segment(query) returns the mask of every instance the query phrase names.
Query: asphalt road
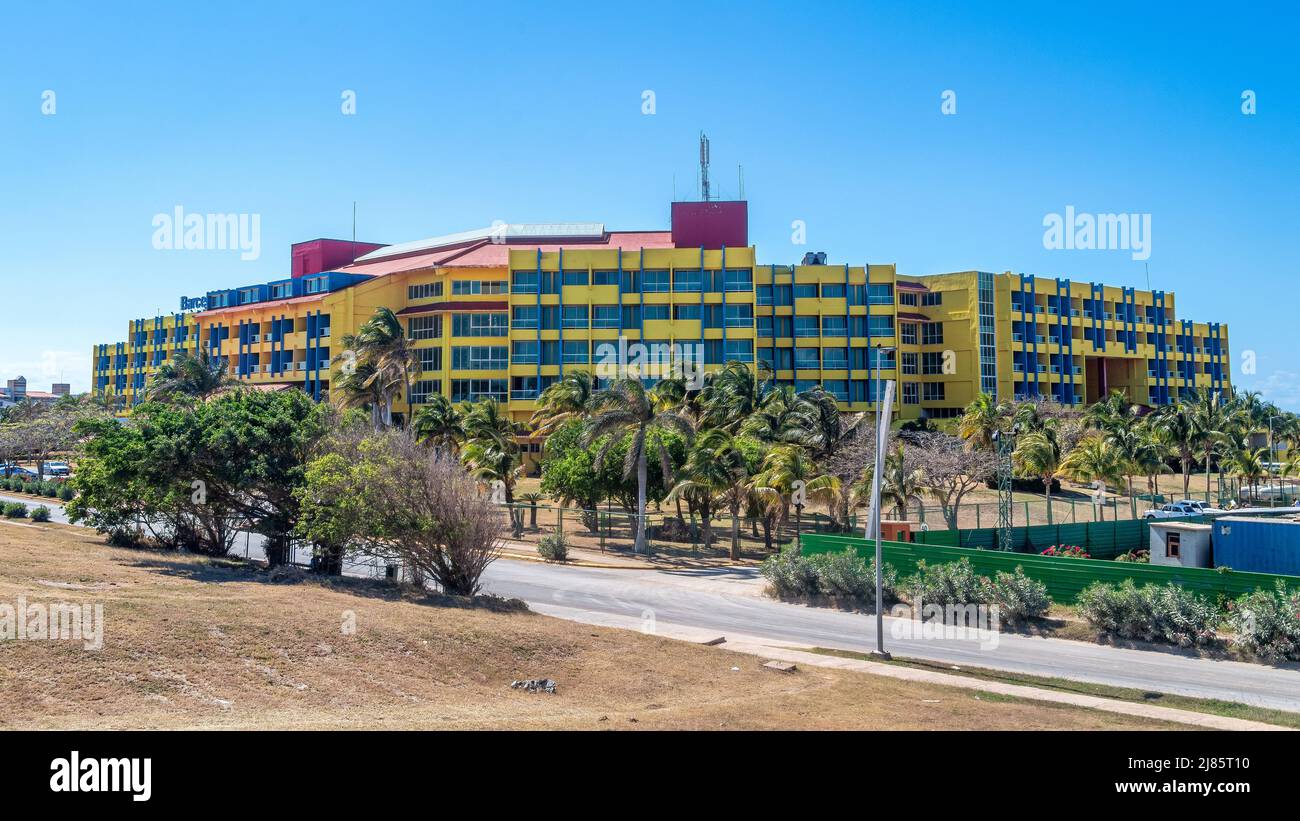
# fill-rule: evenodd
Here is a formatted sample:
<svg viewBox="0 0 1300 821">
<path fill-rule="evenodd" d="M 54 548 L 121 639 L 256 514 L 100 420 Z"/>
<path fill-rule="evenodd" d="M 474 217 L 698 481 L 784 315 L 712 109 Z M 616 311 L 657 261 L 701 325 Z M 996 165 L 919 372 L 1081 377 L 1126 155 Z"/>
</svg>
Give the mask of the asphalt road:
<svg viewBox="0 0 1300 821">
<path fill-rule="evenodd" d="M 503 559 L 491 564 L 484 578 L 485 592 L 526 600 L 535 611 L 574 621 L 670 634 L 757 639 L 773 643 L 867 651 L 875 648 L 874 616 L 776 602 L 761 596 L 762 580 L 753 568 L 665 571 L 568 567 Z M 983 667 L 1300 711 L 1300 664 L 1282 667 L 1198 658 L 1180 650 L 1139 650 L 1002 633 L 995 640 L 987 633 L 967 638 L 939 638 L 908 635 L 913 623 L 886 617 L 886 649 L 898 655 L 968 666 Z M 261 537 L 239 535 L 232 553 L 262 559 Z M 347 575 L 370 576 L 382 572 L 377 565 L 358 561 L 347 566 Z M 49 503 L 54 521 L 66 521 L 61 507 Z M 0 500 L 33 502 L 0 493 Z"/>
</svg>

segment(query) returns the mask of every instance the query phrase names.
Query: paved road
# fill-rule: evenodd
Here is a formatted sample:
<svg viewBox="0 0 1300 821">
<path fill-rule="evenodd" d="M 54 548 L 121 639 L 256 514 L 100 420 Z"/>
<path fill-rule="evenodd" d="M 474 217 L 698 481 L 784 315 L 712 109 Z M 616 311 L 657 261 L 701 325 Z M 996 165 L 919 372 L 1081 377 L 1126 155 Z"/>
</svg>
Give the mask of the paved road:
<svg viewBox="0 0 1300 821">
<path fill-rule="evenodd" d="M 864 651 L 875 649 L 874 616 L 774 602 L 760 596 L 761 581 L 752 569 L 668 571 L 606 570 L 498 560 L 489 568 L 485 586 L 488 592 L 525 599 L 536 611 L 576 621 L 640 629 L 682 628 L 719 635 L 757 637 L 776 642 Z M 893 629 L 911 626 L 905 621 L 886 618 L 886 648 L 899 655 L 929 659 L 953 664 L 994 668 L 1300 711 L 1300 666 L 1282 668 L 1238 662 L 1208 660 L 1175 651 L 1134 650 L 1079 642 L 1001 634 L 992 648 L 978 639 L 893 638 Z"/>
<path fill-rule="evenodd" d="M 485 577 L 486 592 L 523 599 L 539 612 L 579 622 L 671 633 L 758 639 L 770 642 L 865 651 L 875 648 L 874 617 L 776 602 L 761 596 L 762 580 L 752 567 L 671 571 L 567 567 L 502 559 L 490 566 Z M 893 631 L 910 626 L 905 621 L 886 618 L 886 648 L 897 654 L 961 665 L 985 667 L 1300 711 L 1300 666 L 1277 667 L 1197 658 L 1177 651 L 1138 650 L 1001 633 L 992 647 L 989 638 L 945 639 L 910 637 Z M 263 559 L 260 536 L 239 535 L 232 553 Z M 383 571 L 375 564 L 357 562 L 345 568 L 348 575 L 373 576 Z M 49 503 L 54 521 L 66 521 L 62 508 Z M 0 500 L 32 502 L 1 493 Z"/>
</svg>

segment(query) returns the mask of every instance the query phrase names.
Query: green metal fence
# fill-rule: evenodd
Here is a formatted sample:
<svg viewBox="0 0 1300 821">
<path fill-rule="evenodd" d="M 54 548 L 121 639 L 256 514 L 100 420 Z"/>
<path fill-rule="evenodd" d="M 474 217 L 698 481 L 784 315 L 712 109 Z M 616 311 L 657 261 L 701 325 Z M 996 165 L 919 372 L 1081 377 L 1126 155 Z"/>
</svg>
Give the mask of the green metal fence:
<svg viewBox="0 0 1300 821">
<path fill-rule="evenodd" d="M 1271 590 L 1279 579 L 1290 587 L 1300 587 L 1300 577 L 1258 573 L 1149 565 L 1093 559 L 1076 559 L 929 544 L 897 542 L 882 542 L 883 560 L 896 568 L 901 576 L 913 574 L 919 561 L 923 560 L 930 564 L 939 564 L 968 559 L 976 572 L 990 577 L 1000 571 L 1011 572 L 1018 566 L 1023 567 L 1025 574 L 1044 583 L 1052 599 L 1059 603 L 1074 603 L 1080 591 L 1095 581 L 1118 583 L 1130 578 L 1139 584 L 1172 582 L 1212 598 L 1222 594 L 1233 597 L 1261 588 Z M 803 553 L 841 552 L 850 548 L 866 559 L 874 554 L 874 543 L 858 538 L 809 533 L 802 538 Z"/>
<path fill-rule="evenodd" d="M 1139 519 L 1075 524 L 1041 525 L 1012 528 L 1011 544 L 1014 551 L 1024 553 L 1038 553 L 1048 547 L 1064 544 L 1080 546 L 1094 558 L 1107 559 L 1135 550 L 1148 549 L 1150 520 Z M 919 543 L 971 548 L 996 549 L 998 542 L 997 528 L 978 528 L 955 531 L 928 531 L 914 532 L 914 540 Z"/>
</svg>

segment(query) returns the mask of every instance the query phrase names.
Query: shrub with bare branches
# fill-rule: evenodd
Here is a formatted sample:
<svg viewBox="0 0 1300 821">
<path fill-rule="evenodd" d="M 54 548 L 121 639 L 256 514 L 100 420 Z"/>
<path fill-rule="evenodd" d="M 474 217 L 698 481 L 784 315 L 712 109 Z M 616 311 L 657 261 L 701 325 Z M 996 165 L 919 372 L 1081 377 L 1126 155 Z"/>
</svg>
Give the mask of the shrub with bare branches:
<svg viewBox="0 0 1300 821">
<path fill-rule="evenodd" d="M 356 430 L 333 437 L 329 451 L 308 465 L 306 486 L 301 490 L 302 535 L 322 545 L 340 547 L 350 552 L 403 562 L 416 579 L 431 578 L 448 594 L 471 596 L 479 592 L 482 573 L 500 555 L 502 528 L 500 512 L 452 454 L 417 444 L 406 431 L 388 430 L 360 436 Z"/>
</svg>

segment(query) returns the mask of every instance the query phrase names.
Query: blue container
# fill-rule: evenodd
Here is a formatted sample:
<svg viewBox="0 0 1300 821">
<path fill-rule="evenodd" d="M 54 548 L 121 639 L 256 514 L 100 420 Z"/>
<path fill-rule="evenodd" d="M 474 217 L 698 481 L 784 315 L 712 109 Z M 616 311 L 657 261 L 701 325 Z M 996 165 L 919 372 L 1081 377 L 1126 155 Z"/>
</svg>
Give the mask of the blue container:
<svg viewBox="0 0 1300 821">
<path fill-rule="evenodd" d="M 1300 523 L 1289 519 L 1238 517 L 1223 517 L 1214 522 L 1212 540 L 1213 561 L 1214 567 L 1228 567 L 1234 570 L 1300 576 Z"/>
</svg>

